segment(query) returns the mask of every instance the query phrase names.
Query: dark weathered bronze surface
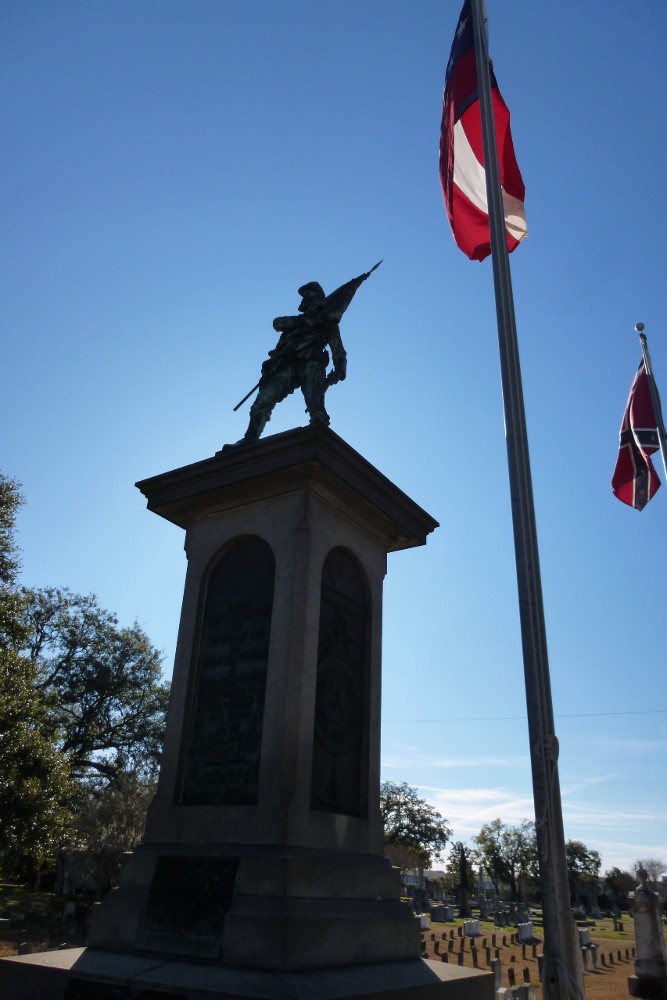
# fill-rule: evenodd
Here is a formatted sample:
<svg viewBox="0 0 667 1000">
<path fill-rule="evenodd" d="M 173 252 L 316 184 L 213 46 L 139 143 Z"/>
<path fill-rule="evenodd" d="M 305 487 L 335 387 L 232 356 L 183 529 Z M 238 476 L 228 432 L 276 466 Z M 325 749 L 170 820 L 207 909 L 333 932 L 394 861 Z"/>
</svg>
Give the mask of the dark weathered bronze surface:
<svg viewBox="0 0 667 1000">
<path fill-rule="evenodd" d="M 226 552 L 211 574 L 207 585 L 196 663 L 192 714 L 186 749 L 182 801 L 183 805 L 249 805 L 257 801 L 261 744 L 275 568 L 273 553 L 267 543 L 257 537 L 239 541 Z"/>
<path fill-rule="evenodd" d="M 137 942 L 138 949 L 172 955 L 213 958 L 220 957 L 224 915 L 230 903 L 238 864 L 236 860 L 212 856 L 159 856 L 156 866 Z"/>
<path fill-rule="evenodd" d="M 379 265 L 381 261 L 369 271 L 346 283 L 327 296 L 318 282 L 310 281 L 297 290 L 303 298 L 298 308 L 299 315 L 278 317 L 273 321 L 273 328 L 280 333 L 280 339 L 263 364 L 260 380 L 234 409 L 238 409 L 257 389 L 258 394 L 251 408 L 248 429 L 240 443 L 258 440 L 275 406 L 298 388 L 302 391 L 311 423 L 329 426 L 330 419 L 324 405 L 325 394 L 329 386 L 346 379 L 347 356 L 341 340 L 339 322 L 359 287 Z M 327 375 L 329 360 L 333 367 Z"/>
<path fill-rule="evenodd" d="M 311 795 L 311 808 L 358 816 L 366 814 L 367 804 L 369 682 L 368 600 L 365 580 L 356 563 L 348 553 L 338 548 L 330 552 L 323 567 L 321 596 Z"/>
</svg>

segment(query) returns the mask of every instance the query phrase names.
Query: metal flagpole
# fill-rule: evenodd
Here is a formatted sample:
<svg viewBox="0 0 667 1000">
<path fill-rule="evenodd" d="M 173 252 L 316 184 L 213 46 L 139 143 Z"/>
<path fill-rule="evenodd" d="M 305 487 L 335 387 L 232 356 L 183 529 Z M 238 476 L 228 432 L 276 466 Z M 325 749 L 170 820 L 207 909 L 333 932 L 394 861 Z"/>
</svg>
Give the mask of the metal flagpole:
<svg viewBox="0 0 667 1000">
<path fill-rule="evenodd" d="M 513 299 L 492 104 L 488 56 L 481 0 L 471 0 L 483 140 L 507 448 L 529 733 L 532 776 L 544 930 L 544 961 L 542 983 L 544 1000 L 581 1000 L 584 996 L 582 966 L 570 904 L 558 769 L 558 742 L 555 734 L 531 475 Z"/>
<path fill-rule="evenodd" d="M 638 323 L 635 328 L 639 335 L 643 356 L 645 369 L 647 373 L 650 393 L 654 412 L 657 424 L 657 429 L 660 448 L 666 479 L 667 477 L 667 437 L 663 420 L 659 395 L 657 389 L 653 373 L 652 364 L 648 348 L 647 337 L 643 332 L 644 328 L 644 323 Z"/>
</svg>

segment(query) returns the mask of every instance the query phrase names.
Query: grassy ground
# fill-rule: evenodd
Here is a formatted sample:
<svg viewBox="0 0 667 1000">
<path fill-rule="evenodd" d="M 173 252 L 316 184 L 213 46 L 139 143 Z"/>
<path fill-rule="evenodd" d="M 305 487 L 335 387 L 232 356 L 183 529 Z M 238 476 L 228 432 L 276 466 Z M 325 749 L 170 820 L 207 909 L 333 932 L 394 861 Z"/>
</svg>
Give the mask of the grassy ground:
<svg viewBox="0 0 667 1000">
<path fill-rule="evenodd" d="M 634 924 L 632 918 L 625 914 L 622 919 L 623 931 L 614 931 L 612 919 L 599 919 L 590 929 L 592 942 L 598 945 L 598 969 L 584 972 L 584 987 L 586 1000 L 628 1000 L 628 979 L 634 972 Z M 539 981 L 537 955 L 542 954 L 542 931 L 537 929 L 534 936 L 538 941 L 535 958 L 530 945 L 523 952 L 521 945 L 512 942 L 512 936 L 517 931 L 512 927 L 501 928 L 483 920 L 480 924 L 481 935 L 477 940 L 477 967 L 482 971 L 491 971 L 483 944 L 490 948 L 490 958 L 494 960 L 496 947 L 502 964 L 503 986 L 510 986 L 510 970 L 513 970 L 515 982 L 519 986 L 524 980 L 524 971 L 535 988 L 539 1000 L 542 996 Z M 442 962 L 442 956 L 446 951 L 449 962 L 458 964 L 460 951 L 458 928 L 465 921 L 457 920 L 450 923 L 431 923 L 423 934 L 425 957 Z M 470 942 L 465 941 L 462 963 L 464 967 L 475 968 Z M 453 951 L 448 951 L 452 929 L 454 933 Z M 495 948 L 491 945 L 495 934 Z"/>
<path fill-rule="evenodd" d="M 0 955 L 16 955 L 19 943 L 30 941 L 33 952 L 56 948 L 63 943 L 80 943 L 74 939 L 77 935 L 75 926 L 71 923 L 68 927 L 63 924 L 63 912 L 67 901 L 61 896 L 45 892 L 34 892 L 22 885 L 0 883 L 0 921 Z"/>
<path fill-rule="evenodd" d="M 76 936 L 76 928 L 64 924 L 62 919 L 66 900 L 52 893 L 30 891 L 26 887 L 0 883 L 0 918 L 9 921 L 0 923 L 0 955 L 16 955 L 19 942 L 29 940 L 35 952 L 56 948 L 63 943 L 70 945 L 84 943 Z M 633 973 L 634 924 L 630 916 L 623 914 L 623 931 L 614 931 L 612 919 L 597 920 L 591 928 L 591 940 L 598 944 L 599 969 L 584 974 L 586 1000 L 628 1000 L 627 980 Z M 483 971 L 491 971 L 483 944 L 484 938 L 493 960 L 497 947 L 503 970 L 503 985 L 510 985 L 509 969 L 513 969 L 517 985 L 523 981 L 525 969 L 541 1000 L 537 962 L 530 945 L 525 950 L 525 959 L 521 945 L 511 942 L 516 930 L 512 927 L 500 928 L 487 921 L 480 923 L 481 937 L 477 939 L 477 967 Z M 450 962 L 457 963 L 461 940 L 458 935 L 458 927 L 464 923 L 461 919 L 450 923 L 431 923 L 424 933 L 424 956 L 440 962 L 445 952 Z M 470 968 L 475 967 L 469 941 L 465 940 L 462 965 Z M 536 949 L 538 956 L 542 951 L 542 932 L 537 928 L 535 935 L 539 942 Z M 452 953 L 448 951 L 452 929 L 454 933 Z M 493 948 L 492 941 L 494 933 L 497 944 Z"/>
</svg>

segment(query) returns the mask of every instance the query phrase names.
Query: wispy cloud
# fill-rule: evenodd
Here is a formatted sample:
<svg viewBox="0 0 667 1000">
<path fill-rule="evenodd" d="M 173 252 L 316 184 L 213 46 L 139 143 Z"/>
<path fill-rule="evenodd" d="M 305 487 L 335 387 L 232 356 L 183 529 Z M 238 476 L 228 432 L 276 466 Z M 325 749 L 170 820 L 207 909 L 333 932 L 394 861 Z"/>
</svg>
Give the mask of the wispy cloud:
<svg viewBox="0 0 667 1000">
<path fill-rule="evenodd" d="M 469 789 L 451 788 L 436 788 L 421 786 L 418 790 L 449 822 L 457 839 L 466 839 L 477 834 L 482 826 L 500 816 L 508 824 L 513 825 L 533 816 L 533 803 L 530 794 L 517 794 L 515 790 L 510 791 L 501 787 L 490 787 Z"/>
<path fill-rule="evenodd" d="M 658 825 L 662 829 L 667 828 L 667 813 L 664 809 L 646 810 L 612 808 L 607 805 L 596 806 L 587 801 L 578 802 L 573 798 L 563 798 L 563 819 L 566 838 L 583 840 L 589 848 L 597 850 L 602 854 L 603 870 L 615 866 L 630 870 L 637 857 L 667 857 L 667 845 L 662 841 L 655 843 L 646 842 L 646 824 Z M 518 792 L 500 784 L 463 788 L 443 787 L 432 784 L 419 784 L 417 792 L 445 817 L 452 829 L 454 838 L 469 841 L 478 834 L 482 826 L 497 818 L 509 825 L 518 825 L 522 820 L 534 818 L 534 804 L 530 786 Z M 569 790 L 571 796 L 606 780 L 606 776 L 592 776 Z"/>
<path fill-rule="evenodd" d="M 563 799 L 581 791 L 588 790 L 592 787 L 597 786 L 602 786 L 614 780 L 614 779 L 622 776 L 622 772 L 617 772 L 612 774 L 598 775 L 590 775 L 574 783 L 561 779 L 561 792 Z"/>
<path fill-rule="evenodd" d="M 504 757 L 483 756 L 481 757 L 459 758 L 434 758 L 432 761 L 432 766 L 439 769 L 466 768 L 510 768 L 519 765 L 525 765 L 526 757 L 520 757 L 512 758 Z"/>
<path fill-rule="evenodd" d="M 527 754 L 512 756 L 481 756 L 477 755 L 450 757 L 431 754 L 424 754 L 422 749 L 412 746 L 394 747 L 392 754 L 383 754 L 382 765 L 383 771 L 392 771 L 398 768 L 405 768 L 408 763 L 413 766 L 426 767 L 440 770 L 468 768 L 482 769 L 487 768 L 515 768 L 519 767 L 525 771 L 529 765 Z"/>
<path fill-rule="evenodd" d="M 596 807 L 588 803 L 577 803 L 568 801 L 564 803 L 564 815 L 580 824 L 584 823 L 601 827 L 617 828 L 621 826 L 637 828 L 643 823 L 662 823 L 667 825 L 667 813 L 663 810 L 654 811 L 650 810 L 641 812 L 635 809 L 627 809 L 603 807 Z"/>
<path fill-rule="evenodd" d="M 595 742 L 597 747 L 603 750 L 618 753 L 648 754 L 652 755 L 667 752 L 667 739 L 651 739 L 631 738 L 611 736 L 597 736 Z"/>
<path fill-rule="evenodd" d="M 399 781 L 406 780 L 445 817 L 452 829 L 454 838 L 470 842 L 482 826 L 498 818 L 510 826 L 535 817 L 529 761 L 526 754 L 475 756 L 473 752 L 451 755 L 426 752 L 406 742 L 402 745 L 393 744 L 382 760 L 383 774 Z M 580 771 L 571 766 L 565 778 L 561 767 L 561 796 L 566 839 L 582 840 L 590 848 L 601 852 L 603 870 L 615 866 L 630 870 L 637 857 L 667 857 L 663 831 L 667 828 L 667 811 L 663 787 L 642 787 L 642 782 L 633 782 L 624 766 L 606 768 L 591 755 Z M 653 740 L 615 740 L 616 746 L 629 745 L 655 754 L 665 743 Z M 654 829 L 657 833 L 651 844 L 651 833 Z"/>
<path fill-rule="evenodd" d="M 640 841 L 627 842 L 619 840 L 596 838 L 591 838 L 588 843 L 589 847 L 599 851 L 604 860 L 604 868 L 609 868 L 614 866 L 630 868 L 632 861 L 629 865 L 626 859 L 630 858 L 634 861 L 640 858 L 656 857 L 661 858 L 667 863 L 667 840 L 657 844 L 647 844 Z M 612 859 L 622 858 L 622 863 Z"/>
</svg>

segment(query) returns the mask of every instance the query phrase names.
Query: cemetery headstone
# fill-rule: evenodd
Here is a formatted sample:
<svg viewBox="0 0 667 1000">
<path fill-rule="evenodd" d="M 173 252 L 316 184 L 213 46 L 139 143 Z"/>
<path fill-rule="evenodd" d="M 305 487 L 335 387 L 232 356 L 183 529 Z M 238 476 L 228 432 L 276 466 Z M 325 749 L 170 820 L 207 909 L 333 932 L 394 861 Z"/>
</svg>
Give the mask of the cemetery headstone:
<svg viewBox="0 0 667 1000">
<path fill-rule="evenodd" d="M 529 944 L 532 943 L 534 936 L 534 930 L 532 922 L 519 923 L 517 928 L 518 934 L 518 939 L 519 943 Z"/>
<path fill-rule="evenodd" d="M 637 873 L 641 882 L 634 895 L 634 921 L 637 957 L 634 964 L 634 975 L 628 979 L 628 988 L 631 996 L 640 997 L 667 997 L 667 953 L 660 916 L 661 910 L 661 901 L 658 893 L 653 892 L 647 884 L 648 875 L 644 869 L 640 868 Z"/>
</svg>

